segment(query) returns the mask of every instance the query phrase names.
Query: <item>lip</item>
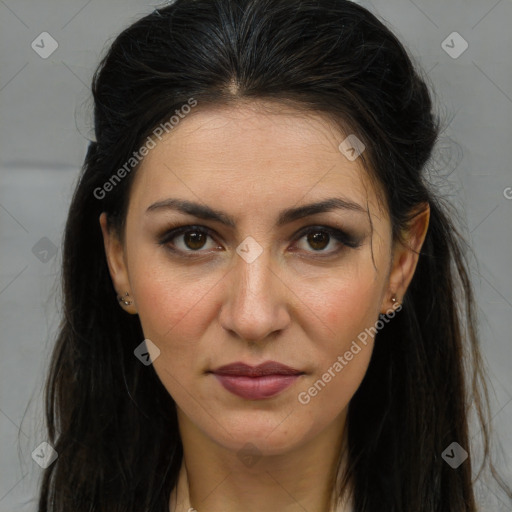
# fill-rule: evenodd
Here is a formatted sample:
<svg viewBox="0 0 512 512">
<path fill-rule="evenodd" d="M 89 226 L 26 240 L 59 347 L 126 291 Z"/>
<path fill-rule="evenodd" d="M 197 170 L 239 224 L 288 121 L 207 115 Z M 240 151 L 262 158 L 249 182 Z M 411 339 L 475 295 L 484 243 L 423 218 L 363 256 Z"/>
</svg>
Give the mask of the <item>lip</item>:
<svg viewBox="0 0 512 512">
<path fill-rule="evenodd" d="M 304 372 L 283 364 L 273 361 L 268 361 L 254 367 L 242 362 L 237 362 L 222 366 L 216 369 L 211 372 L 226 390 L 242 398 L 250 400 L 261 400 L 275 396 L 283 391 L 294 383 Z"/>
</svg>

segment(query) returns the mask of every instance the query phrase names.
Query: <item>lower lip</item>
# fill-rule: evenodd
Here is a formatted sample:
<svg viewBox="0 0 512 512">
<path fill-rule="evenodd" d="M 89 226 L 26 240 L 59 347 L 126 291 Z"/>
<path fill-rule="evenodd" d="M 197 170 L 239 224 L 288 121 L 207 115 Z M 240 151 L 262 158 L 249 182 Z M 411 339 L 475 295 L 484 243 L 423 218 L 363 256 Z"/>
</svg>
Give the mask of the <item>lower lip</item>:
<svg viewBox="0 0 512 512">
<path fill-rule="evenodd" d="M 252 377 L 214 374 L 217 379 L 225 389 L 242 398 L 250 400 L 260 400 L 272 397 L 278 394 L 293 384 L 300 376 L 299 374 L 295 375 L 272 375 L 257 377 Z"/>
</svg>

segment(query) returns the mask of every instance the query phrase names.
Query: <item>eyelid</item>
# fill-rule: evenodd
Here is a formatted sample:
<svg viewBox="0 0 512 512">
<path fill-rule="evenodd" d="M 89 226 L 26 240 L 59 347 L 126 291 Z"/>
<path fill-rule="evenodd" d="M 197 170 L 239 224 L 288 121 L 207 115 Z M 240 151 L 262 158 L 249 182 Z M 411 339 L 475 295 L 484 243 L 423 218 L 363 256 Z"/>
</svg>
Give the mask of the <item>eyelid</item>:
<svg viewBox="0 0 512 512">
<path fill-rule="evenodd" d="M 303 228 L 295 235 L 294 240 L 298 240 L 309 233 L 317 231 L 322 231 L 327 233 L 341 244 L 353 248 L 359 247 L 362 243 L 362 237 L 355 236 L 342 229 L 327 225 L 318 225 L 310 225 Z M 331 251 L 331 253 L 326 252 L 325 254 L 332 254 L 336 251 Z M 317 254 L 321 254 L 321 250 L 320 252 Z"/>
<path fill-rule="evenodd" d="M 206 226 L 191 224 L 179 224 L 168 226 L 161 236 L 158 237 L 158 242 L 160 245 L 169 246 L 170 241 L 188 232 L 194 232 L 194 231 L 202 233 L 210 237 L 218 243 L 215 233 L 212 229 Z M 182 254 L 187 254 L 187 253 L 199 255 L 199 254 L 207 252 L 201 249 L 194 251 L 184 251 L 174 248 L 173 250 Z"/>
<path fill-rule="evenodd" d="M 323 251 L 304 251 L 318 257 L 325 257 L 337 255 L 344 247 L 357 248 L 362 245 L 362 241 L 364 237 L 358 237 L 350 234 L 342 229 L 327 225 L 314 224 L 314 225 L 303 226 L 292 238 L 295 243 L 311 232 L 320 231 L 326 232 L 332 238 L 334 238 L 341 248 L 325 252 Z M 196 231 L 207 235 L 218 243 L 218 238 L 214 230 L 204 225 L 188 224 L 178 224 L 169 226 L 159 238 L 158 244 L 168 246 L 170 241 L 188 232 Z M 180 249 L 172 248 L 171 250 L 187 257 L 196 257 L 212 251 L 199 249 L 195 251 L 183 251 Z"/>
</svg>

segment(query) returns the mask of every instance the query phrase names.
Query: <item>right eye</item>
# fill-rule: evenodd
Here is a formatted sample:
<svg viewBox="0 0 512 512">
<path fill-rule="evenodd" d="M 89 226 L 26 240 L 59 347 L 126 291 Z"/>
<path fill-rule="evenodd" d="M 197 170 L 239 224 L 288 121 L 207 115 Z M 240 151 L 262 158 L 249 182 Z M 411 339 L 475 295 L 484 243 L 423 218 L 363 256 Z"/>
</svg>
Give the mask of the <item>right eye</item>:
<svg viewBox="0 0 512 512">
<path fill-rule="evenodd" d="M 181 226 L 168 230 L 161 238 L 159 244 L 167 247 L 174 252 L 181 253 L 187 256 L 208 251 L 208 246 L 205 250 L 209 237 L 213 242 L 213 238 L 211 232 L 208 228 L 201 226 L 190 225 L 186 226 Z M 212 244 L 209 249 L 214 249 L 220 246 L 217 244 Z"/>
</svg>

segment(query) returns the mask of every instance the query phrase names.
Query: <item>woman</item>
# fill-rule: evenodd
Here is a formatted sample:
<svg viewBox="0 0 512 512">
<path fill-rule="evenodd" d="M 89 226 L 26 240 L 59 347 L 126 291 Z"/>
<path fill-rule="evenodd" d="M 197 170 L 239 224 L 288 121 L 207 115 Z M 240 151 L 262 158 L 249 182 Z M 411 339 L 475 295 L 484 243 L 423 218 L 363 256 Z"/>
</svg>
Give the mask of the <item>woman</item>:
<svg viewBox="0 0 512 512">
<path fill-rule="evenodd" d="M 65 313 L 46 386 L 48 437 L 60 457 L 44 474 L 39 511 L 65 511 L 329 511 L 476 511 L 468 430 L 469 395 L 474 400 L 487 443 L 483 384 L 471 289 L 461 239 L 422 175 L 439 132 L 428 90 L 396 37 L 368 11 L 346 0 L 178 0 L 134 23 L 117 37 L 96 73 L 93 85 L 96 142 L 91 142 L 70 209 L 65 235 L 63 280 Z M 474 373 L 466 378 L 466 355 Z"/>
</svg>

